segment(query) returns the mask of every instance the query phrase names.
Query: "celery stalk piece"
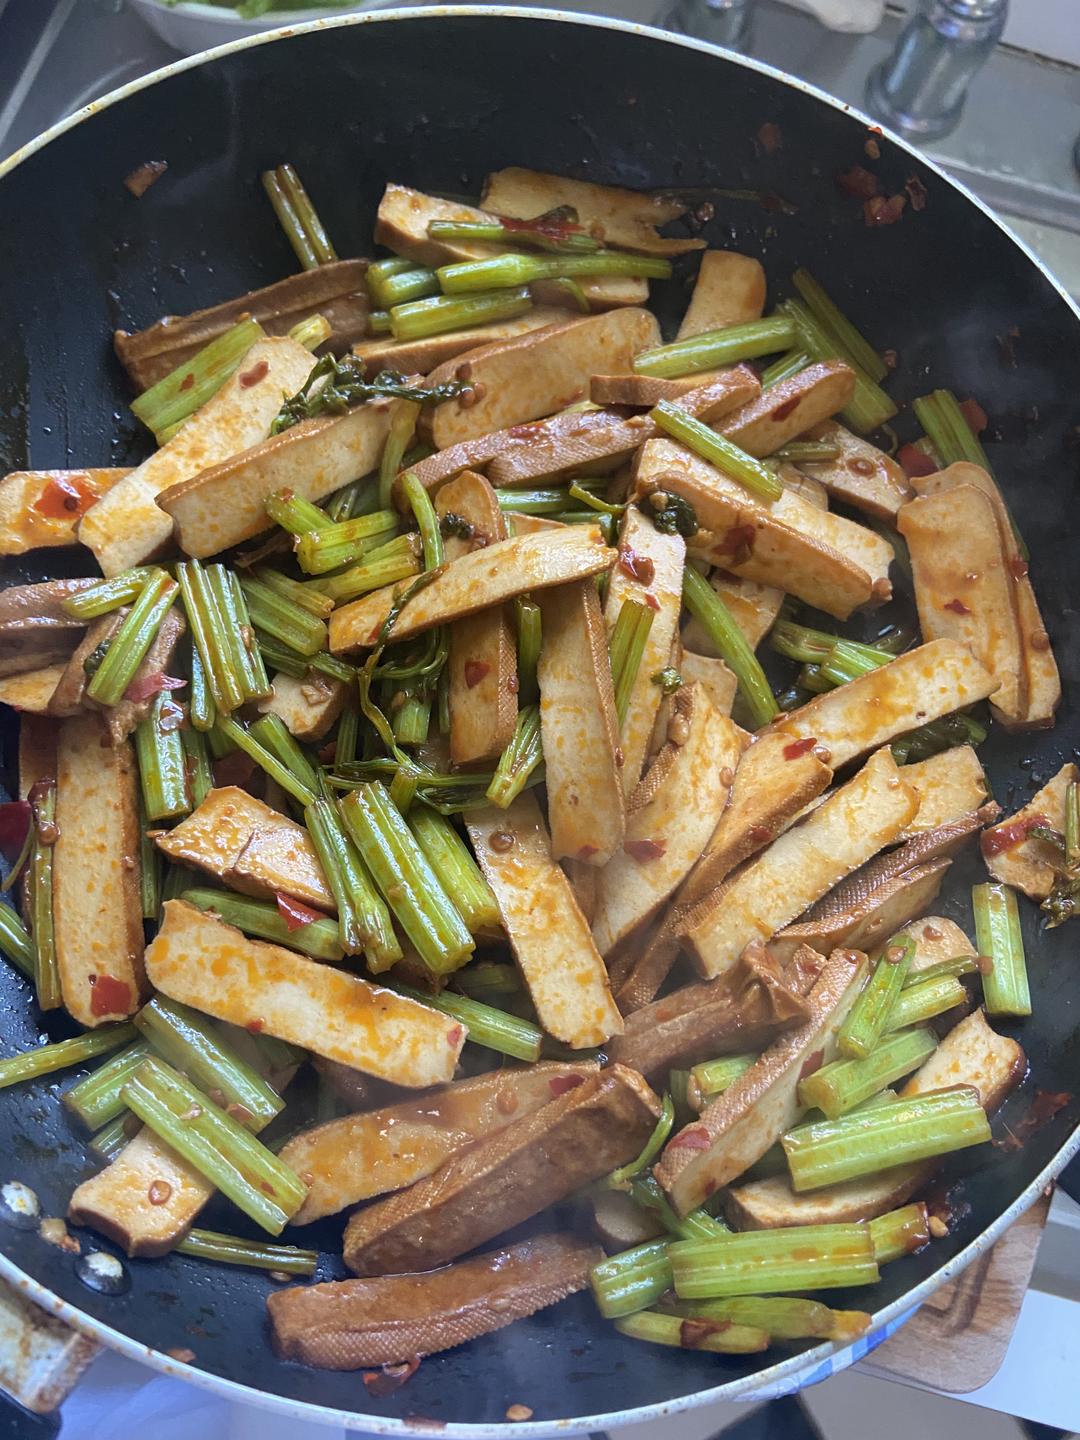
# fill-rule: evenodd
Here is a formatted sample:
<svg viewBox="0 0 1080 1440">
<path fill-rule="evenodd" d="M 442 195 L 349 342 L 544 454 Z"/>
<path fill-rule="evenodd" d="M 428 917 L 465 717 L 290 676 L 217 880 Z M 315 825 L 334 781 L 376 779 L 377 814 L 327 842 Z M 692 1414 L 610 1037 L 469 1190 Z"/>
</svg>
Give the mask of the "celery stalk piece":
<svg viewBox="0 0 1080 1440">
<path fill-rule="evenodd" d="M 494 291 L 485 294 L 442 295 L 398 305 L 389 312 L 392 336 L 399 340 L 414 340 L 502 320 L 515 318 L 532 309 L 533 303 L 527 287 Z"/>
<path fill-rule="evenodd" d="M 661 399 L 650 413 L 650 417 L 664 432 L 682 443 L 741 484 L 754 496 L 769 501 L 775 501 L 783 494 L 784 486 L 776 474 L 766 465 L 671 401 Z"/>
<path fill-rule="evenodd" d="M 542 641 L 542 621 L 540 607 L 530 596 L 518 596 L 515 601 L 515 614 L 517 638 L 517 667 L 520 696 L 527 701 L 535 699 L 537 692 L 537 668 Z"/>
<path fill-rule="evenodd" d="M 245 598 L 236 572 L 221 565 L 215 564 L 207 567 L 207 578 L 228 636 L 236 672 L 240 677 L 245 700 L 249 701 L 269 698 L 272 689 L 256 642 Z"/>
<path fill-rule="evenodd" d="M 182 733 L 178 727 L 182 714 L 166 692 L 162 692 L 153 697 L 149 714 L 136 728 L 134 738 L 143 804 L 148 821 L 158 821 L 188 814 L 192 807 L 187 761 Z"/>
<path fill-rule="evenodd" d="M 222 716 L 218 722 L 218 730 L 236 747 L 246 754 L 302 806 L 310 805 L 315 798 L 312 790 L 297 778 L 289 766 L 283 763 L 260 743 L 248 730 L 231 718 Z"/>
<path fill-rule="evenodd" d="M 175 1247 L 178 1252 L 219 1263 L 245 1266 L 288 1274 L 307 1276 L 315 1275 L 319 1252 L 294 1246 L 262 1243 L 193 1227 Z"/>
<path fill-rule="evenodd" d="M 865 1058 L 838 1060 L 824 1066 L 800 1081 L 798 1093 L 800 1103 L 807 1107 L 817 1106 L 830 1120 L 840 1116 L 916 1069 L 937 1049 L 937 1039 L 932 1030 L 921 1028 L 894 1032 L 881 1041 Z"/>
<path fill-rule="evenodd" d="M 476 961 L 455 973 L 454 982 L 458 989 L 468 997 L 488 1003 L 520 996 L 522 988 L 520 976 L 513 965 L 489 961 Z"/>
<path fill-rule="evenodd" d="M 243 577 L 241 582 L 246 591 L 248 578 L 255 581 L 261 586 L 272 591 L 292 605 L 321 620 L 326 620 L 334 608 L 333 600 L 305 582 L 293 579 L 271 566 L 263 566 L 252 571 L 249 577 Z"/>
<path fill-rule="evenodd" d="M 215 710 L 226 716 L 244 703 L 243 677 L 235 668 L 232 644 L 209 583 L 206 569 L 197 560 L 176 565 L 176 572 L 182 595 L 185 611 Z"/>
<path fill-rule="evenodd" d="M 763 390 L 792 377 L 808 367 L 812 362 L 810 356 L 803 350 L 796 348 L 786 352 L 761 372 L 760 379 Z"/>
<path fill-rule="evenodd" d="M 864 1059 L 872 1053 L 886 1029 L 891 1010 L 902 989 L 914 957 L 916 948 L 914 938 L 908 935 L 895 937 L 882 948 L 874 968 L 837 1034 L 837 1047 L 843 1057 Z"/>
<path fill-rule="evenodd" d="M 329 917 L 322 917 L 304 925 L 293 928 L 288 925 L 276 904 L 246 896 L 204 888 L 194 888 L 183 892 L 180 898 L 202 910 L 216 913 L 226 923 L 234 926 L 247 934 L 303 953 L 320 960 L 339 963 L 343 957 L 343 948 L 339 939 L 337 922 Z"/>
<path fill-rule="evenodd" d="M 63 1002 L 55 941 L 53 907 L 53 848 L 57 834 L 55 822 L 56 798 L 55 781 L 39 782 L 32 792 L 33 818 L 33 841 L 29 865 L 29 908 L 34 958 L 34 979 L 39 1007 L 42 1011 L 58 1008 Z"/>
<path fill-rule="evenodd" d="M 305 811 L 305 821 L 337 905 L 340 942 L 346 954 L 365 953 L 370 970 L 377 973 L 388 968 L 402 957 L 402 950 L 394 932 L 389 910 L 376 888 L 350 837 L 345 832 L 338 807 L 320 796 Z"/>
<path fill-rule="evenodd" d="M 713 1240 L 721 1238 L 730 1232 L 725 1223 L 711 1215 L 702 1207 L 697 1208 L 684 1217 L 678 1216 L 670 1205 L 665 1194 L 652 1174 L 634 1176 L 629 1182 L 629 1191 L 632 1197 L 641 1208 L 654 1212 L 664 1227 L 674 1239 L 687 1240 Z"/>
<path fill-rule="evenodd" d="M 381 509 L 372 513 L 328 526 L 318 531 L 308 531 L 301 536 L 297 544 L 297 561 L 307 575 L 321 575 L 358 562 L 372 551 L 387 543 L 398 531 L 399 521 L 397 513 L 389 509 Z M 325 648 L 325 643 L 315 648 Z"/>
<path fill-rule="evenodd" d="M 975 973 L 979 970 L 978 957 L 962 955 L 944 960 L 917 972 L 909 972 L 904 985 L 905 990 L 922 986 L 943 978 L 956 978 Z"/>
<path fill-rule="evenodd" d="M 376 284 L 378 289 L 374 296 L 378 309 L 389 310 L 396 305 L 429 297 L 440 293 L 439 279 L 433 269 L 421 266 L 387 275 L 379 275 L 372 284 L 372 289 Z"/>
<path fill-rule="evenodd" d="M 595 1265 L 590 1274 L 590 1285 L 601 1315 L 608 1319 L 623 1317 L 645 1309 L 656 1302 L 673 1284 L 672 1268 L 668 1256 L 670 1241 L 655 1240 L 609 1257 Z"/>
<path fill-rule="evenodd" d="M 412 441 L 422 408 L 417 403 L 402 401 L 391 414 L 389 430 L 380 461 L 378 485 L 378 505 L 381 510 L 390 510 L 392 506 L 394 482 L 402 467 L 406 451 Z"/>
<path fill-rule="evenodd" d="M 282 595 L 253 577 L 244 577 L 240 583 L 247 602 L 249 616 L 253 625 L 303 655 L 310 655 L 327 648 L 328 632 L 325 622 L 301 607 L 293 598 Z M 304 587 L 298 582 L 294 582 L 301 591 Z"/>
<path fill-rule="evenodd" d="M 119 703 L 143 660 L 178 592 L 178 587 L 163 570 L 155 570 L 146 579 L 138 597 L 108 646 L 104 657 L 87 685 L 86 696 L 104 706 L 113 706 Z"/>
<path fill-rule="evenodd" d="M 249 1216 L 271 1234 L 278 1235 L 302 1204 L 307 1190 L 300 1178 L 240 1124 L 170 1066 L 151 1057 L 128 1082 L 123 1092 L 131 1111 Z"/>
<path fill-rule="evenodd" d="M 849 1343 L 865 1333 L 872 1318 L 864 1312 L 834 1310 L 818 1301 L 790 1297 L 742 1296 L 718 1300 L 676 1302 L 671 1308 L 675 1314 L 684 1317 L 761 1328 L 774 1340 L 822 1339 Z"/>
<path fill-rule="evenodd" d="M 61 601 L 61 610 L 70 617 L 87 622 L 134 602 L 141 592 L 147 580 L 155 571 L 157 567 L 135 567 L 108 579 L 102 580 L 82 591 Z"/>
<path fill-rule="evenodd" d="M 365 279 L 370 298 L 374 304 L 378 304 L 377 291 L 383 279 L 415 269 L 415 262 L 395 255 L 371 263 L 366 270 Z"/>
<path fill-rule="evenodd" d="M 752 1053 L 725 1056 L 693 1066 L 689 1072 L 688 1095 L 691 1101 L 696 1101 L 701 1105 L 718 1095 L 724 1093 L 759 1057 Z"/>
<path fill-rule="evenodd" d="M 897 406 L 871 376 L 855 363 L 852 356 L 842 354 L 839 345 L 831 333 L 825 330 L 807 306 L 800 301 L 792 300 L 781 306 L 780 310 L 796 324 L 798 345 L 816 361 L 843 359 L 855 373 L 855 392 L 853 398 L 841 413 L 854 429 L 866 434 L 878 428 L 897 414 Z"/>
<path fill-rule="evenodd" d="M 470 1042 L 527 1063 L 535 1063 L 540 1057 L 543 1033 L 534 1023 L 485 1003 L 447 990 L 434 994 L 391 982 L 388 988 L 459 1020 L 467 1029 Z"/>
<path fill-rule="evenodd" d="M 616 716 L 620 730 L 625 721 L 631 697 L 654 617 L 653 609 L 641 602 L 626 598 L 622 604 L 610 637 L 609 647 Z"/>
<path fill-rule="evenodd" d="M 648 1141 L 638 1156 L 633 1160 L 616 1169 L 608 1178 L 608 1184 L 617 1189 L 623 1188 L 631 1180 L 652 1165 L 670 1136 L 675 1120 L 675 1106 L 670 1094 L 664 1093 L 661 1114 Z"/>
<path fill-rule="evenodd" d="M 910 1026 L 923 1024 L 930 1019 L 966 1002 L 967 992 L 955 975 L 939 975 L 921 983 L 905 987 L 891 1009 L 885 1027 L 891 1031 L 898 1031 Z"/>
<path fill-rule="evenodd" d="M 888 376 L 889 370 L 881 356 L 834 303 L 816 279 L 806 269 L 800 268 L 793 274 L 793 282 L 804 304 L 833 341 L 841 358 L 859 367 L 875 382 L 881 382 Z"/>
<path fill-rule="evenodd" d="M 992 966 L 983 976 L 983 990 L 986 1014 L 1025 1016 L 1031 1014 L 1031 1003 L 1024 946 L 1015 891 L 1003 884 L 986 883 L 973 887 L 972 894 L 977 946 L 981 954 L 990 958 Z"/>
<path fill-rule="evenodd" d="M 138 1121 L 125 1106 L 118 1115 L 93 1135 L 87 1142 L 88 1148 L 108 1164 L 117 1158 L 132 1138 L 138 1127 Z"/>
<path fill-rule="evenodd" d="M 675 1291 L 682 1300 L 825 1289 L 872 1283 L 880 1278 L 867 1225 L 860 1223 L 789 1227 L 734 1234 L 712 1241 L 676 1241 L 669 1248 Z"/>
<path fill-rule="evenodd" d="M 636 373 L 659 378 L 676 378 L 791 349 L 797 342 L 797 329 L 793 319 L 783 314 L 707 332 L 645 351 L 634 358 L 633 368 Z"/>
<path fill-rule="evenodd" d="M 614 1319 L 615 1329 L 630 1338 L 672 1347 L 722 1354 L 749 1354 L 764 1351 L 770 1344 L 769 1333 L 764 1329 L 726 1320 L 720 1322 L 697 1319 L 685 1319 L 673 1314 L 646 1310 Z"/>
<path fill-rule="evenodd" d="M 189 727 L 179 732 L 183 749 L 191 798 L 192 809 L 198 807 L 206 797 L 214 786 L 214 778 L 205 735 L 198 730 Z M 152 914 L 144 918 L 152 918 L 157 912 L 156 907 Z"/>
<path fill-rule="evenodd" d="M 887 1263 L 923 1248 L 930 1240 L 927 1207 L 923 1202 L 917 1202 L 885 1213 L 872 1219 L 869 1224 L 875 1257 L 879 1265 Z"/>
<path fill-rule="evenodd" d="M 122 1095 L 123 1086 L 152 1053 L 149 1043 L 140 1038 L 106 1062 L 91 1074 L 71 1087 L 63 1097 L 63 1104 L 76 1115 L 89 1130 L 97 1130 L 126 1112 L 127 1107 Z"/>
<path fill-rule="evenodd" d="M 250 725 L 248 733 L 278 760 L 287 767 L 301 784 L 312 793 L 317 792 L 318 778 L 314 767 L 301 746 L 278 715 L 269 712 Z"/>
<path fill-rule="evenodd" d="M 406 822 L 448 895 L 453 896 L 455 904 L 471 933 L 499 928 L 501 921 L 500 913 L 493 893 L 468 846 L 449 819 L 424 806 L 415 806 Z"/>
<path fill-rule="evenodd" d="M 65 1041 L 49 1044 L 0 1060 L 0 1088 L 55 1072 L 60 1069 L 82 1064 L 131 1042 L 137 1037 L 134 1026 L 127 1022 L 100 1028 Z"/>
<path fill-rule="evenodd" d="M 310 269 L 335 261 L 338 257 L 321 221 L 294 167 L 285 163 L 262 175 L 263 184 L 277 216 L 303 268 Z"/>
<path fill-rule="evenodd" d="M 539 217 L 531 223 L 517 221 L 511 227 L 497 221 L 432 221 L 428 227 L 428 234 L 434 240 L 463 240 L 473 243 L 489 243 L 513 246 L 525 245 L 556 253 L 588 253 L 600 250 L 600 243 L 581 227 L 559 224 L 545 224 L 544 217 Z"/>
<path fill-rule="evenodd" d="M 762 668 L 723 600 L 701 575 L 691 566 L 686 566 L 683 578 L 683 602 L 692 615 L 699 620 L 724 660 L 735 674 L 756 729 L 766 725 L 780 712 Z"/>
<path fill-rule="evenodd" d="M 434 570 L 444 563 L 444 551 L 441 524 L 430 495 L 412 470 L 405 472 L 401 479 L 401 490 L 413 514 L 421 537 L 425 570 Z"/>
<path fill-rule="evenodd" d="M 539 705 L 533 704 L 522 708 L 519 712 L 514 735 L 500 757 L 485 797 L 499 808 L 506 809 L 526 786 L 543 761 L 540 725 Z"/>
<path fill-rule="evenodd" d="M 34 950 L 30 937 L 14 909 L 7 903 L 0 901 L 0 950 L 28 979 L 33 979 L 35 974 Z"/>
<path fill-rule="evenodd" d="M 131 403 L 131 410 L 154 434 L 160 445 L 163 433 L 176 429 L 213 396 L 238 368 L 254 343 L 265 336 L 262 326 L 249 316 L 232 326 L 144 392 Z"/>
<path fill-rule="evenodd" d="M 321 591 L 338 604 L 343 604 L 362 595 L 412 577 L 421 572 L 420 541 L 418 535 L 408 534 L 398 536 L 366 554 L 362 563 L 349 569 L 338 575 L 329 576 L 320 581 Z"/>
<path fill-rule="evenodd" d="M 331 527 L 334 523 L 320 507 L 302 497 L 294 495 L 291 491 L 282 491 L 269 496 L 263 505 L 269 518 L 289 533 L 299 537 L 313 531 L 320 531 Z"/>
<path fill-rule="evenodd" d="M 460 262 L 441 266 L 436 274 L 444 295 L 455 296 L 529 285 L 541 280 L 590 276 L 623 276 L 662 279 L 670 279 L 672 272 L 671 262 L 665 259 L 611 251 L 599 251 L 588 255 L 547 258 L 509 253 L 486 259 Z"/>
<path fill-rule="evenodd" d="M 161 888 L 163 857 L 148 832 L 148 824 L 140 795 L 140 819 L 139 832 L 140 854 L 140 896 L 143 920 L 157 920 L 161 907 Z M 196 793 L 195 771 L 191 770 L 192 796 Z M 195 736 L 199 732 L 187 731 L 187 735 Z M 200 803 L 203 796 L 195 803 Z M 208 757 L 206 763 L 209 771 Z M 204 737 L 198 736 L 202 742 Z M 203 748 L 205 755 L 205 742 Z"/>
<path fill-rule="evenodd" d="M 191 685 L 189 695 L 189 718 L 195 731 L 205 734 L 212 729 L 216 720 L 216 710 L 206 669 L 197 645 L 193 640 L 190 650 L 190 663 Z"/>
</svg>

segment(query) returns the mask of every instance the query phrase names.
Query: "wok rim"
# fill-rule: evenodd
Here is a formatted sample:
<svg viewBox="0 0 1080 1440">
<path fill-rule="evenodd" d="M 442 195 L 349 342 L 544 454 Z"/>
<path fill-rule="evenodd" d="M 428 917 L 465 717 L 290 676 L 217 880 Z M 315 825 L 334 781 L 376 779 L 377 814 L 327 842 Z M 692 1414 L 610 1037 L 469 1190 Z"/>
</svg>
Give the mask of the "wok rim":
<svg viewBox="0 0 1080 1440">
<path fill-rule="evenodd" d="M 813 1372 L 851 1347 L 847 1344 L 825 1342 L 744 1377 L 655 1404 L 585 1416 L 543 1421 L 479 1423 L 408 1420 L 323 1406 L 255 1388 L 171 1358 L 82 1312 L 0 1253 L 0 1279 L 65 1324 L 127 1358 L 167 1376 L 180 1379 L 235 1403 L 250 1405 L 309 1422 L 380 1435 L 450 1437 L 454 1440 L 503 1440 L 509 1429 L 526 1439 L 612 1430 L 657 1420 L 724 1401 L 752 1400 L 762 1392 L 788 1393 L 799 1388 L 799 1374 Z M 545 8 L 499 5 L 450 4 L 398 8 L 325 17 L 249 35 L 180 59 L 116 88 L 54 124 L 0 162 L 0 183 L 26 160 L 96 114 L 175 75 L 247 49 L 322 30 L 421 19 L 492 16 L 499 19 L 552 21 L 592 29 L 630 34 L 711 55 L 768 77 L 878 131 L 959 193 L 1010 240 L 1047 281 L 1079 323 L 1080 306 L 1022 238 L 962 182 L 951 176 L 937 161 L 857 107 L 767 63 L 702 40 L 632 21 Z M 905 1316 L 985 1253 L 1038 1198 L 1080 1150 L 1080 1122 L 1055 1155 L 1005 1211 L 950 1260 L 899 1299 L 871 1314 L 870 1337 Z"/>
</svg>

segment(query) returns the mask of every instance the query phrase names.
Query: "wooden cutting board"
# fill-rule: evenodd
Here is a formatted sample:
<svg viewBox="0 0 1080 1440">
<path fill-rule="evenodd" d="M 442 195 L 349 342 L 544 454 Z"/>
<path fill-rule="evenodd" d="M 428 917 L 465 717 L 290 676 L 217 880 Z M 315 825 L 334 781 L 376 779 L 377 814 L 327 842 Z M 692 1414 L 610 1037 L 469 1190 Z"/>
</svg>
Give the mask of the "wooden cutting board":
<svg viewBox="0 0 1080 1440">
<path fill-rule="evenodd" d="M 994 1377 L 1007 1351 L 1030 1279 L 1049 1208 L 1051 1191 L 1047 1191 L 985 1254 L 971 1264 L 959 1278 L 939 1289 L 897 1333 L 873 1352 L 858 1368 L 880 1377 L 960 1394 L 976 1390 Z"/>
</svg>

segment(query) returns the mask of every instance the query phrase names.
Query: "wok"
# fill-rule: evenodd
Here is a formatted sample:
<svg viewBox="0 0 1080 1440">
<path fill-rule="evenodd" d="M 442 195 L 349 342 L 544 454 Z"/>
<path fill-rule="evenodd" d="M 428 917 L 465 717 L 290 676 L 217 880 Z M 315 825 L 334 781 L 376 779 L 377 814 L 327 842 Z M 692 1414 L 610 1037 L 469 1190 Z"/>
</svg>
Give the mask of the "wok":
<svg viewBox="0 0 1080 1440">
<path fill-rule="evenodd" d="M 867 121 L 838 104 L 757 64 L 643 28 L 534 11 L 425 9 L 324 22 L 175 65 L 100 102 L 16 156 L 0 174 L 0 312 L 7 322 L 0 354 L 0 457 L 5 467 L 133 463 L 147 446 L 125 407 L 128 392 L 108 340 L 117 323 L 137 327 L 277 279 L 296 267 L 258 183 L 259 171 L 286 158 L 296 163 L 342 253 L 365 253 L 382 184 L 390 178 L 434 191 L 477 193 L 486 170 L 516 164 L 636 187 L 700 187 L 777 192 L 788 204 L 715 196 L 709 241 L 762 256 L 774 285 L 805 263 L 864 331 L 900 356 L 889 389 L 901 404 L 939 384 L 977 396 L 993 420 L 993 461 L 1033 553 L 1037 585 L 1065 682 L 1065 701 L 1054 731 L 1010 738 L 997 728 L 984 751 L 997 799 L 1018 804 L 1080 747 L 1080 633 L 1072 629 L 1076 580 L 1078 398 L 1080 394 L 1080 317 L 1053 280 L 990 214 L 901 142 L 879 134 L 879 171 L 890 194 L 918 174 L 927 204 L 889 228 L 866 229 L 858 202 L 837 192 L 833 176 L 866 159 Z M 128 1263 L 130 1287 L 118 1297 L 92 1292 L 78 1280 L 72 1255 L 0 1220 L 0 1271 L 45 1305 L 129 1355 L 278 1408 L 317 1407 L 319 1417 L 370 1430 L 488 1433 L 515 1402 L 536 1412 L 519 1431 L 600 1430 L 783 1381 L 828 1359 L 829 1347 L 735 1358 L 646 1347 L 600 1323 L 588 1295 L 425 1363 L 402 1390 L 379 1400 L 352 1374 L 320 1373 L 276 1360 L 269 1347 L 264 1302 L 273 1280 L 179 1256 Z M 981 1148 L 947 1172 L 962 1179 L 957 1222 L 948 1237 L 886 1269 L 876 1290 L 835 1294 L 836 1305 L 875 1309 L 879 1327 L 919 1301 L 991 1243 L 1080 1146 L 1076 1104 L 1069 1104 L 1016 1148 Z M 1013 1129 L 1029 1111 L 1036 1091 L 1080 1090 L 1080 975 L 1072 926 L 1044 933 L 1024 906 L 1035 1014 L 1019 1026 L 1032 1074 L 1004 1111 Z M 17 1086 L 0 1093 L 0 1182 L 17 1177 L 37 1191 L 45 1214 L 63 1215 L 71 1188 L 94 1168 L 57 1101 L 64 1079 Z M 19 976 L 0 966 L 0 999 L 7 1052 L 64 1035 L 65 1020 L 41 1021 Z M 970 926 L 968 887 L 979 869 L 971 856 L 955 864 L 943 909 Z M 323 1279 L 339 1274 L 339 1225 L 325 1222 L 294 1237 L 324 1247 Z M 138 201 L 121 182 L 138 164 L 165 158 L 169 172 Z M 6 584 L 86 562 L 48 551 L 39 568 L 11 566 Z M 656 287 L 661 313 L 676 317 L 686 297 L 684 280 Z M 765 121 L 779 126 L 783 147 L 769 155 L 755 136 Z M 237 1215 L 209 1213 L 207 1225 L 237 1229 Z M 177 1346 L 195 1352 L 189 1369 L 166 1357 Z"/>
</svg>

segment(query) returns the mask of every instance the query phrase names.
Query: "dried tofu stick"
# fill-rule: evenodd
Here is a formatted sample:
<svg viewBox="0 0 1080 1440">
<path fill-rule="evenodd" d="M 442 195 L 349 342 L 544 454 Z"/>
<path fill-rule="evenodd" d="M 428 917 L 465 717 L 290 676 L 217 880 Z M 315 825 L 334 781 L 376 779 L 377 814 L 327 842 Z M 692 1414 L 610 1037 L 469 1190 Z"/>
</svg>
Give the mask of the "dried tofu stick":
<svg viewBox="0 0 1080 1440">
<path fill-rule="evenodd" d="M 636 506 L 627 506 L 619 531 L 619 559 L 611 573 L 603 616 L 610 636 L 625 600 L 645 600 L 654 614 L 641 661 L 633 680 L 626 715 L 620 727 L 620 741 L 624 758 L 621 780 L 624 793 L 629 795 L 639 780 L 662 694 L 652 677 L 667 664 L 673 638 L 678 630 L 686 543 L 678 533 L 660 532 Z"/>
<path fill-rule="evenodd" d="M 813 458 L 796 462 L 809 474 L 824 484 L 831 497 L 884 521 L 891 522 L 902 505 L 912 498 L 912 486 L 901 466 L 890 456 L 835 421 L 829 420 L 814 427 L 809 433 L 810 441 L 832 446 L 836 452 L 835 458 L 819 461 Z"/>
<path fill-rule="evenodd" d="M 732 251 L 720 250 L 706 250 L 701 259 L 693 292 L 677 334 L 677 339 L 681 340 L 707 332 L 748 323 L 760 318 L 764 308 L 766 296 L 766 281 L 764 269 L 757 259 Z"/>
<path fill-rule="evenodd" d="M 1064 838 L 1067 826 L 1067 802 L 1070 786 L 1080 781 L 1080 769 L 1069 761 L 1017 812 L 983 833 L 980 843 L 983 858 L 991 875 L 997 880 L 1020 890 L 1031 899 L 1044 902 L 1053 891 L 1063 858 L 1046 840 L 1032 834 L 1033 829 L 1056 832 Z"/>
<path fill-rule="evenodd" d="M 1012 723 L 1022 719 L 1027 707 L 1027 673 L 1021 639 L 1015 587 L 992 504 L 984 493 L 972 486 L 959 486 L 910 501 L 898 513 L 897 524 L 911 555 L 920 626 L 924 639 L 951 638 L 966 645 L 1000 683 L 991 705 Z"/>
<path fill-rule="evenodd" d="M 76 526 L 84 513 L 131 471 L 122 467 L 65 470 L 13 471 L 0 479 L 0 555 L 19 555 L 35 549 L 74 545 L 76 541 Z"/>
<path fill-rule="evenodd" d="M 599 874 L 599 895 L 591 929 L 598 948 L 604 956 L 656 912 L 685 876 L 710 838 L 724 808 L 741 751 L 738 728 L 717 712 L 700 690 L 691 686 L 677 691 L 671 733 L 677 733 L 653 763 L 634 795 L 623 846 Z"/>
<path fill-rule="evenodd" d="M 61 722 L 57 753 L 56 842 L 53 848 L 53 900 L 56 953 L 65 1008 L 80 1023 L 90 1028 L 135 1012 L 144 989 L 142 910 L 138 859 L 140 851 L 136 769 L 131 745 L 108 746 L 100 718 L 87 714 Z"/>
<path fill-rule="evenodd" d="M 812 700 L 776 721 L 775 730 L 793 742 L 812 738 L 830 754 L 835 769 L 923 723 L 965 708 L 994 693 L 999 683 L 963 644 L 950 639 L 939 639 L 920 646 L 901 655 L 887 665 Z"/>
<path fill-rule="evenodd" d="M 41 715 L 50 713 L 50 703 L 67 669 L 64 664 L 52 664 L 33 670 L 0 678 L 0 704 L 5 704 L 17 711 Z"/>
<path fill-rule="evenodd" d="M 618 761 L 619 736 L 605 632 L 595 586 L 587 580 L 542 591 L 540 598 L 543 622 L 543 641 L 538 668 L 542 741 L 545 759 L 552 852 L 555 858 L 572 857 L 596 865 L 605 865 L 621 844 L 625 821 L 623 788 Z"/>
<path fill-rule="evenodd" d="M 721 715 L 730 716 L 738 688 L 737 677 L 721 658 L 696 653 L 683 648 L 677 672 L 685 684 L 698 684 L 709 698 L 710 702 Z"/>
<path fill-rule="evenodd" d="M 734 876 L 728 887 L 703 899 L 682 922 L 679 928 L 704 975 L 712 979 L 731 967 L 750 941 L 772 936 L 830 890 L 834 885 L 894 840 L 913 815 L 916 803 L 888 749 L 879 750 L 854 778 L 828 798 L 801 823 L 777 839 L 762 856 Z"/>
<path fill-rule="evenodd" d="M 622 1021 L 612 999 L 606 969 L 564 874 L 552 858 L 550 841 L 536 800 L 528 793 L 519 796 L 508 808 L 466 812 L 466 823 L 476 856 L 499 904 L 503 925 L 523 975 L 541 1025 L 552 1037 L 576 1049 L 599 1045 L 622 1030 Z"/>
<path fill-rule="evenodd" d="M 906 764 L 904 768 L 904 779 L 917 793 L 919 807 L 913 820 L 903 835 L 904 839 L 935 829 L 981 807 L 988 798 L 988 783 L 981 763 L 973 746 L 958 746 L 922 761 Z"/>
<path fill-rule="evenodd" d="M 455 765 L 468 765 L 496 758 L 511 741 L 517 714 L 517 668 L 513 630 L 505 607 L 496 607 L 456 620 L 449 632 L 449 668 L 450 756 Z M 485 478 L 468 470 L 438 491 L 435 504 L 445 532 L 445 556 L 451 563 L 470 550 L 482 548 L 507 536 L 506 525 L 497 497 Z"/>
<path fill-rule="evenodd" d="M 528 593 L 590 577 L 610 568 L 616 556 L 603 542 L 599 530 L 592 526 L 571 526 L 510 539 L 464 555 L 438 572 L 430 583 L 419 589 L 397 609 L 392 634 L 394 642 Z M 330 618 L 330 646 L 335 654 L 373 646 L 400 596 L 384 589 L 335 611 Z"/>
<path fill-rule="evenodd" d="M 718 431 L 750 454 L 759 457 L 769 456 L 816 425 L 832 417 L 847 404 L 855 390 L 855 376 L 849 367 L 839 360 L 810 365 L 789 377 L 773 384 L 758 397 L 724 418 L 717 426 Z"/>
<path fill-rule="evenodd" d="M 237 930 L 179 901 L 167 901 L 161 930 L 147 951 L 148 973 L 157 990 L 211 1016 L 273 1036 L 377 1077 L 413 1088 L 449 1081 L 466 1036 L 465 1027 L 432 1010 L 351 975 L 274 946 L 246 939 Z"/>
</svg>

